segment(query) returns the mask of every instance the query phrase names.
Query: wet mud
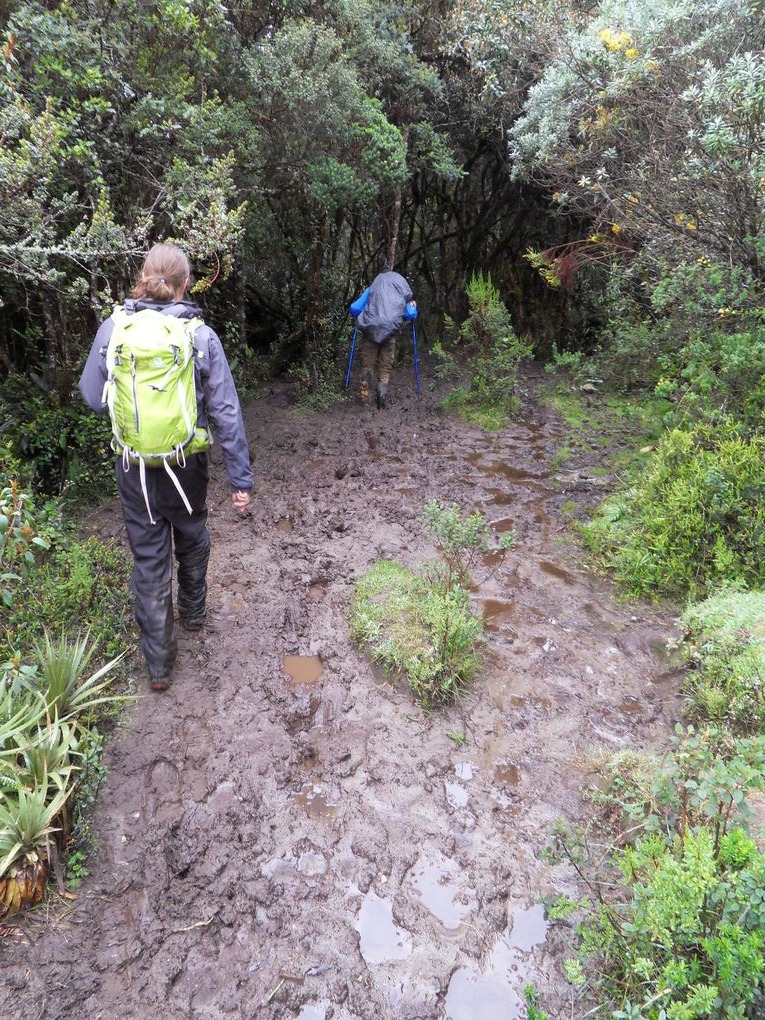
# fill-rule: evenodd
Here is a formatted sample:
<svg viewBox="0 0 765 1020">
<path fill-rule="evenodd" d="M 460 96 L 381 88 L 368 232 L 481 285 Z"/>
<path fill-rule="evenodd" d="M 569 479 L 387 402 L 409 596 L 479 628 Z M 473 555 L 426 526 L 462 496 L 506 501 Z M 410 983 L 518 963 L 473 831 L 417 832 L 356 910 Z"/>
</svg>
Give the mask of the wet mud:
<svg viewBox="0 0 765 1020">
<path fill-rule="evenodd" d="M 0 1016 L 17 1018 L 246 1018 L 510 1020 L 524 1017 L 523 986 L 534 982 L 551 1017 L 572 1015 L 562 971 L 563 934 L 545 919 L 539 896 L 556 890 L 573 891 L 572 876 L 539 860 L 553 820 L 578 817 L 589 752 L 664 745 L 681 708 L 664 646 L 673 629 L 669 612 L 617 602 L 608 584 L 581 568 L 559 509 L 587 473 L 557 475 L 550 462 L 566 438 L 562 423 L 535 399 L 533 378 L 518 421 L 492 436 L 440 414 L 430 392 L 416 399 L 408 376 L 397 375 L 384 413 L 349 403 L 323 414 L 297 414 L 281 387 L 245 409 L 257 481 L 253 510 L 241 519 L 230 506 L 221 464 L 214 465 L 210 502 L 213 543 L 208 624 L 198 636 L 181 633 L 179 665 L 166 695 L 146 694 L 128 710 L 107 751 L 109 772 L 92 822 L 101 846 L 76 900 L 21 919 L 3 933 Z M 518 542 L 504 560 L 490 554 L 473 571 L 475 607 L 487 625 L 482 672 L 466 699 L 445 710 L 425 714 L 403 683 L 387 680 L 350 644 L 345 614 L 355 581 L 378 558 L 394 558 L 414 567 L 436 552 L 419 521 L 425 501 L 434 499 L 482 510 L 497 536 L 513 528 Z M 122 534 L 118 510 L 105 506 L 95 519 L 102 534 Z"/>
</svg>

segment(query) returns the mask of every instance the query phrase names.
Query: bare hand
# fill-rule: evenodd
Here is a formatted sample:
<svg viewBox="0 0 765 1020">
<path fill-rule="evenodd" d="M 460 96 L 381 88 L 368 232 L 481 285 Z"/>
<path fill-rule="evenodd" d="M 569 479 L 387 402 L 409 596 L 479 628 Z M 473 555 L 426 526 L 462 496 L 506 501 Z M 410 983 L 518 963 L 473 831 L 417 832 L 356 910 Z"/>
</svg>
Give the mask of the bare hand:
<svg viewBox="0 0 765 1020">
<path fill-rule="evenodd" d="M 231 494 L 232 505 L 242 514 L 249 506 L 251 497 L 249 491 L 233 491 Z"/>
</svg>

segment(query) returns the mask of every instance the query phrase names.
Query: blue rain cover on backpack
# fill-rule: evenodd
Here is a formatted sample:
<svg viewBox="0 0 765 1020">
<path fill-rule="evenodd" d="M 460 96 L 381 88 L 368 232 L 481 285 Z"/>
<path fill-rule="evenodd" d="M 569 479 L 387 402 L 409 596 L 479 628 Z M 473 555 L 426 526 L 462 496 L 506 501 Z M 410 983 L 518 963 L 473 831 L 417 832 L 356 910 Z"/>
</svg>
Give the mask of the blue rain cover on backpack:
<svg viewBox="0 0 765 1020">
<path fill-rule="evenodd" d="M 370 288 L 368 286 L 358 298 L 357 298 L 350 304 L 349 309 L 350 314 L 355 318 L 363 311 L 367 303 Z"/>
</svg>

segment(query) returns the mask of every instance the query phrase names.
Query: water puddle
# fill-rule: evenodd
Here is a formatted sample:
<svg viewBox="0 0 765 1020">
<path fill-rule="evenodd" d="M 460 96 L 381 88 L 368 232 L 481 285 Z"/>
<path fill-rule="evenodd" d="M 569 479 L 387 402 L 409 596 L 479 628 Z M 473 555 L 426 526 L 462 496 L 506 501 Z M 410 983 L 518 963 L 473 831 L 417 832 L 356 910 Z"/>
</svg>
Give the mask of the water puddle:
<svg viewBox="0 0 765 1020">
<path fill-rule="evenodd" d="M 687 665 L 687 661 L 683 653 L 682 648 L 668 643 L 662 638 L 653 638 L 648 641 L 648 648 L 658 660 L 662 671 L 661 676 L 674 675 Z"/>
<path fill-rule="evenodd" d="M 294 801 L 305 809 L 307 816 L 313 819 L 328 819 L 333 817 L 337 811 L 339 805 L 330 802 L 329 796 L 324 790 L 322 784 L 312 784 L 293 796 Z"/>
<path fill-rule="evenodd" d="M 533 473 L 513 466 L 505 461 L 495 460 L 484 463 L 485 453 L 472 453 L 467 459 L 469 463 L 491 477 L 502 477 L 512 482 L 539 477 Z"/>
<path fill-rule="evenodd" d="M 489 522 L 490 528 L 501 534 L 515 530 L 515 520 L 510 517 L 506 517 L 493 521 Z"/>
<path fill-rule="evenodd" d="M 507 553 L 502 550 L 492 550 L 481 554 L 481 561 L 486 568 L 494 568 L 502 564 L 507 559 Z M 503 576 L 503 585 L 507 587 L 518 587 L 521 581 L 516 572 Z"/>
<path fill-rule="evenodd" d="M 543 561 L 539 563 L 540 571 L 550 576 L 560 580 L 569 585 L 575 584 L 575 578 L 570 572 L 549 561 Z"/>
<path fill-rule="evenodd" d="M 282 661 L 282 670 L 289 676 L 292 685 L 300 685 L 316 683 L 321 677 L 323 673 L 323 665 L 319 656 L 286 655 Z"/>
<path fill-rule="evenodd" d="M 529 969 L 528 954 L 536 946 L 544 942 L 548 926 L 541 905 L 525 909 L 516 910 L 511 917 L 508 930 L 494 945 L 484 968 L 480 970 L 473 967 L 460 967 L 452 973 L 445 1004 L 445 1020 L 518 1020 L 526 1015 L 522 993 Z"/>
<path fill-rule="evenodd" d="M 512 914 L 507 941 L 510 947 L 527 953 L 545 940 L 549 924 L 544 915 L 544 907 L 540 904 L 535 904 L 530 907 L 516 909 Z"/>
<path fill-rule="evenodd" d="M 521 780 L 521 772 L 518 766 L 510 762 L 497 762 L 494 773 L 494 783 L 499 785 L 518 786 Z"/>
<path fill-rule="evenodd" d="M 451 931 L 458 930 L 476 905 L 474 892 L 463 885 L 459 865 L 439 853 L 434 860 L 421 859 L 412 869 L 408 876 L 408 882 L 413 887 L 416 897 L 423 906 L 440 921 L 444 928 Z"/>
<path fill-rule="evenodd" d="M 326 1020 L 327 1012 L 330 1002 L 320 1002 L 305 1004 L 297 1015 L 296 1020 Z"/>
<path fill-rule="evenodd" d="M 471 780 L 473 776 L 473 767 L 470 762 L 464 761 L 465 762 L 460 762 L 455 765 L 455 773 L 458 779 L 465 781 Z"/>
<path fill-rule="evenodd" d="M 459 809 L 467 806 L 469 799 L 469 795 L 466 789 L 458 783 L 451 783 L 445 780 L 444 784 L 447 802 L 454 809 Z"/>
<path fill-rule="evenodd" d="M 510 695 L 510 706 L 518 709 L 530 706 L 548 712 L 552 710 L 554 702 L 551 698 L 540 695 L 528 695 L 526 696 Z"/>
<path fill-rule="evenodd" d="M 537 500 L 531 501 L 527 504 L 529 508 L 534 510 L 533 522 L 541 526 L 549 525 L 552 522 L 550 516 L 542 509 L 542 505 L 545 501 L 547 497 L 545 497 L 541 500 Z"/>
<path fill-rule="evenodd" d="M 391 901 L 378 896 L 371 890 L 364 898 L 355 928 L 360 934 L 360 952 L 367 964 L 376 964 L 405 959 L 412 954 L 412 940 L 409 932 L 396 926 L 393 920 Z"/>
<path fill-rule="evenodd" d="M 517 501 L 518 497 L 516 493 L 511 493 L 501 489 L 495 488 L 489 488 L 488 492 L 491 494 L 491 499 L 486 502 L 495 505 L 508 505 Z"/>
<path fill-rule="evenodd" d="M 294 527 L 292 519 L 287 517 L 288 518 L 283 518 L 277 521 L 276 526 L 276 531 L 284 533 L 288 533 L 292 532 Z"/>
<path fill-rule="evenodd" d="M 483 616 L 484 624 L 489 630 L 493 626 L 498 627 L 497 618 L 513 614 L 516 609 L 516 603 L 511 601 L 504 601 L 491 598 L 486 598 L 483 603 Z"/>
<path fill-rule="evenodd" d="M 639 714 L 644 711 L 644 706 L 637 698 L 630 696 L 622 701 L 619 705 L 619 711 L 626 715 Z"/>
<path fill-rule="evenodd" d="M 299 872 L 307 877 L 317 877 L 326 874 L 327 870 L 327 861 L 323 854 L 317 852 L 307 851 L 302 853 L 299 858 L 297 867 Z"/>
</svg>

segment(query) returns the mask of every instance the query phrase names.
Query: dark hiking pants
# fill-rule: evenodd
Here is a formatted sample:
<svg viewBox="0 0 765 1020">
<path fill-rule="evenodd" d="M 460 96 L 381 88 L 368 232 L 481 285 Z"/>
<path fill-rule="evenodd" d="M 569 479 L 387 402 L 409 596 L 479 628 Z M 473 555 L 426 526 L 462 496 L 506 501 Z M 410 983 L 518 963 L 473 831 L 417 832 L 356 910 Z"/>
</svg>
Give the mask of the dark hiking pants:
<svg viewBox="0 0 765 1020">
<path fill-rule="evenodd" d="M 134 612 L 141 634 L 141 647 L 146 659 L 150 678 L 167 677 L 175 661 L 177 646 L 173 633 L 172 569 L 173 547 L 178 564 L 177 581 L 178 613 L 183 622 L 197 623 L 204 617 L 207 586 L 206 577 L 211 542 L 206 525 L 207 518 L 206 495 L 209 476 L 207 453 L 189 455 L 185 467 L 176 466 L 172 469 L 180 483 L 193 511 L 190 515 L 171 479 L 163 468 L 146 469 L 146 486 L 152 515 L 156 523 L 151 524 L 141 484 L 139 467 L 132 464 L 126 473 L 121 461 L 117 461 L 116 474 L 128 539 L 134 560 L 131 584 L 134 597 Z"/>
</svg>

